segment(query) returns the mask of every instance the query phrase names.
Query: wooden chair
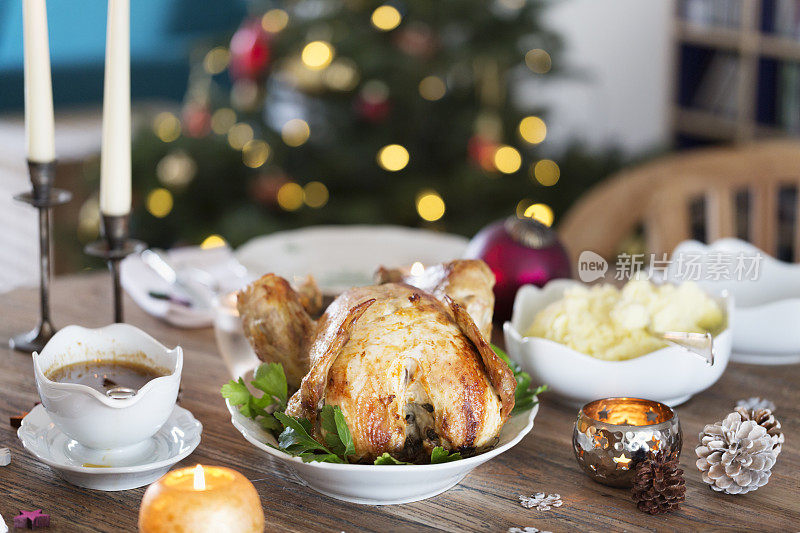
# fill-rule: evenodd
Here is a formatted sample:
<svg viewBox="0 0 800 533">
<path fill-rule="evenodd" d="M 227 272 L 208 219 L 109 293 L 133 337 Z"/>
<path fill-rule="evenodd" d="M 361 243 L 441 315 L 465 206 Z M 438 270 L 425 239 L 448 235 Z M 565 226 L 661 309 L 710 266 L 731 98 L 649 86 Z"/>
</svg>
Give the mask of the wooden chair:
<svg viewBox="0 0 800 533">
<path fill-rule="evenodd" d="M 800 261 L 800 140 L 777 140 L 723 148 L 702 149 L 674 154 L 620 173 L 593 187 L 566 213 L 557 229 L 574 261 L 582 250 L 591 250 L 606 258 L 611 258 L 620 251 L 620 244 L 640 228 L 644 232 L 647 253 L 670 253 L 681 240 L 693 238 L 707 242 L 726 237 L 737 237 L 749 241 L 768 253 L 785 260 Z"/>
</svg>

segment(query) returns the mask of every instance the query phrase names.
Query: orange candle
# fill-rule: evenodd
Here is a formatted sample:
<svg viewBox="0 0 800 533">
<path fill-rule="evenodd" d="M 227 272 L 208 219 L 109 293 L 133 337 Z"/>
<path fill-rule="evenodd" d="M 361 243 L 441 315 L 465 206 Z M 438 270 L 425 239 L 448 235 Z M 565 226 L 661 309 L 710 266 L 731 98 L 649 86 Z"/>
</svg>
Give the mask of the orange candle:
<svg viewBox="0 0 800 533">
<path fill-rule="evenodd" d="M 205 532 L 234 531 L 244 533 L 264 532 L 264 516 L 259 497 L 255 488 L 243 475 L 234 470 L 221 467 L 196 465 L 198 466 L 171 471 L 148 487 L 142 500 L 139 515 L 139 529 L 140 533 L 183 532 L 201 533 Z"/>
</svg>

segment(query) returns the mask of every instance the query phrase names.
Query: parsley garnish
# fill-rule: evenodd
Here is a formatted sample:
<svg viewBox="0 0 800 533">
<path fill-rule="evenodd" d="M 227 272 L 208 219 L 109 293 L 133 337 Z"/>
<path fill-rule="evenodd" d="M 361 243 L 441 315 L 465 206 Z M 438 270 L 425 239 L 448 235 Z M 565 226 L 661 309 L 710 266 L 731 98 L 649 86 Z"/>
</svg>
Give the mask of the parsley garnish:
<svg viewBox="0 0 800 533">
<path fill-rule="evenodd" d="M 299 457 L 305 462 L 317 461 L 321 462 L 348 463 L 347 457 L 355 453 L 354 443 L 343 413 L 338 406 L 324 405 L 319 415 L 324 444 L 313 438 L 311 424 L 309 420 L 285 414 L 288 398 L 288 387 L 282 366 L 277 363 L 264 363 L 258 367 L 251 383 L 252 387 L 263 393 L 259 396 L 253 395 L 242 378 L 230 381 L 221 387 L 221 394 L 245 416 L 257 421 L 261 427 L 275 435 L 278 441 L 278 449 L 290 455 Z M 547 389 L 545 385 L 529 391 L 531 378 L 498 347 L 492 346 L 497 355 L 507 363 L 513 372 L 517 383 L 513 415 L 531 408 L 538 403 L 534 397 Z M 450 453 L 440 445 L 432 450 L 430 464 L 437 464 L 463 459 L 459 452 Z M 377 465 L 393 465 L 412 464 L 395 459 L 388 453 L 384 453 L 373 462 Z"/>
</svg>

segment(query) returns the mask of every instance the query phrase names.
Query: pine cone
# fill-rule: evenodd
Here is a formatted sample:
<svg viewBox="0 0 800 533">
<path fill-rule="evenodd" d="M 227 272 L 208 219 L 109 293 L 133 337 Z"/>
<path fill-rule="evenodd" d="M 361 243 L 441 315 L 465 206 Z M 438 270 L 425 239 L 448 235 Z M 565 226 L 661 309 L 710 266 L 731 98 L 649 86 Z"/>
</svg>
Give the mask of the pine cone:
<svg viewBox="0 0 800 533">
<path fill-rule="evenodd" d="M 680 503 L 685 500 L 685 480 L 677 457 L 662 451 L 648 457 L 637 465 L 634 474 L 634 484 L 632 490 L 632 498 L 636 503 L 639 510 L 655 515 L 672 511 L 680 508 Z"/>
<path fill-rule="evenodd" d="M 774 416 L 771 410 L 766 408 L 760 408 L 750 409 L 740 406 L 734 410 L 739 413 L 743 420 L 752 420 L 767 430 L 767 434 L 773 439 L 773 447 L 776 451 L 776 457 L 780 452 L 785 438 L 781 430 L 781 424 Z"/>
<path fill-rule="evenodd" d="M 775 404 L 771 401 L 763 398 L 757 397 L 751 397 L 746 399 L 741 399 L 737 401 L 736 407 L 743 407 L 748 410 L 767 409 L 773 411 L 777 410 Z"/>
<path fill-rule="evenodd" d="M 722 421 L 706 426 L 700 434 L 700 445 L 695 449 L 698 459 L 696 464 L 702 473 L 702 480 L 711 485 L 712 489 L 730 494 L 743 494 L 757 489 L 767 483 L 779 450 L 765 427 L 750 419 L 744 419 L 739 412 L 732 412 Z"/>
</svg>

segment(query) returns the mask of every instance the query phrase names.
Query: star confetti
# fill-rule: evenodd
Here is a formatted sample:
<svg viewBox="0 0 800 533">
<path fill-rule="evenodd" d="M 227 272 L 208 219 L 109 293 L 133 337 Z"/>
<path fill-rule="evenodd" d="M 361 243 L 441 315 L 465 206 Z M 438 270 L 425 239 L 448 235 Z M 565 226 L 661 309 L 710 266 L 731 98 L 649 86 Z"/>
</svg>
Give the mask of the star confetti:
<svg viewBox="0 0 800 533">
<path fill-rule="evenodd" d="M 526 508 L 535 508 L 540 511 L 548 511 L 555 507 L 556 508 L 561 507 L 563 503 L 559 494 L 547 494 L 540 492 L 528 497 L 521 495 L 519 497 L 521 505 Z"/>
<path fill-rule="evenodd" d="M 758 397 L 749 397 L 751 398 L 737 400 L 736 407 L 743 407 L 748 410 L 752 410 L 767 409 L 774 411 L 776 407 L 774 403 L 766 399 Z"/>
<path fill-rule="evenodd" d="M 49 527 L 50 523 L 50 515 L 42 513 L 42 509 L 37 509 L 33 511 L 20 511 L 20 514 L 14 517 L 14 528 L 28 528 L 32 529 Z"/>
<path fill-rule="evenodd" d="M 0 448 L 0 466 L 7 466 L 11 461 L 11 454 L 9 449 L 7 448 Z"/>
<path fill-rule="evenodd" d="M 512 527 L 507 530 L 507 533 L 552 533 L 548 531 L 542 531 L 537 528 L 528 526 L 523 528 L 516 527 Z"/>
</svg>

